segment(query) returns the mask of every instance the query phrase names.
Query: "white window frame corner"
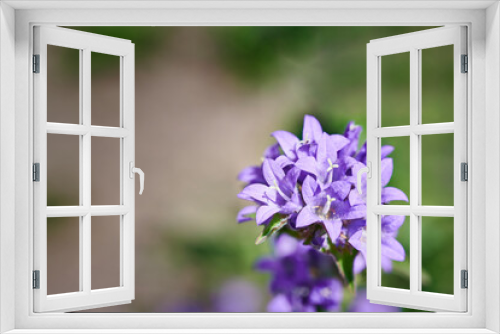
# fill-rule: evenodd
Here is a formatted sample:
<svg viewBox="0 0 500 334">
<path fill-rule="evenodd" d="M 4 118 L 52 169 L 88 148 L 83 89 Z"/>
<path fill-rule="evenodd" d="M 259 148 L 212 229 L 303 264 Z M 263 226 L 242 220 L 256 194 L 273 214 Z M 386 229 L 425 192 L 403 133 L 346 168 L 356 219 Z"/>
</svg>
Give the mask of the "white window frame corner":
<svg viewBox="0 0 500 334">
<path fill-rule="evenodd" d="M 422 333 L 447 333 L 460 331 L 470 333 L 500 333 L 500 291 L 500 181 L 500 137 L 498 129 L 500 124 L 500 13 L 498 1 L 407 1 L 395 3 L 386 1 L 324 1 L 270 2 L 248 1 L 233 3 L 184 1 L 144 2 L 85 1 L 69 2 L 7 0 L 0 3 L 0 173 L 2 184 L 0 192 L 0 332 L 23 333 L 62 332 L 67 333 L 85 329 L 89 333 L 103 333 L 118 329 L 128 329 L 127 333 L 144 333 L 158 331 L 174 333 L 176 328 L 190 329 L 194 332 L 246 332 L 251 329 L 256 332 L 279 332 L 288 327 L 289 331 L 333 333 L 350 328 L 352 333 L 409 332 L 409 327 L 419 328 Z M 32 203 L 31 167 L 33 126 L 30 99 L 32 92 L 30 68 L 31 61 L 32 27 L 37 24 L 74 25 L 398 25 L 403 21 L 407 25 L 439 25 L 466 24 L 469 28 L 470 88 L 468 129 L 469 139 L 469 223 L 468 227 L 469 279 L 468 299 L 470 307 L 468 313 L 406 314 L 251 314 L 247 315 L 235 314 L 34 314 L 31 285 Z"/>
</svg>

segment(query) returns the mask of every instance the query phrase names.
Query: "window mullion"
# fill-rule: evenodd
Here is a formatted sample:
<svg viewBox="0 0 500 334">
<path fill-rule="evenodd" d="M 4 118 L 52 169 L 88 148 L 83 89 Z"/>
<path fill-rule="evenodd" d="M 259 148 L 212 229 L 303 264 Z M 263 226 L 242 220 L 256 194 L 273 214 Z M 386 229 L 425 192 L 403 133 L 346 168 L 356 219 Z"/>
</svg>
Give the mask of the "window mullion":
<svg viewBox="0 0 500 334">
<path fill-rule="evenodd" d="M 80 267 L 80 276 L 82 283 L 82 291 L 90 293 L 91 289 L 91 216 L 89 211 L 86 215 L 81 218 L 82 223 L 80 237 L 81 260 Z M 88 48 L 83 50 L 82 55 L 81 78 L 81 104 L 82 110 L 81 114 L 83 127 L 91 127 L 91 52 Z M 82 150 L 80 163 L 82 172 L 81 174 L 82 204 L 90 210 L 91 204 L 91 135 L 88 131 L 82 138 Z"/>
<path fill-rule="evenodd" d="M 414 293 L 420 290 L 420 265 L 421 245 L 420 238 L 419 217 L 413 211 L 413 207 L 420 204 L 420 177 L 420 154 L 419 136 L 414 132 L 414 128 L 419 124 L 420 92 L 420 58 L 418 49 L 412 49 L 410 52 L 410 126 L 413 130 L 410 134 L 410 205 L 411 209 L 410 220 L 410 291 Z"/>
</svg>

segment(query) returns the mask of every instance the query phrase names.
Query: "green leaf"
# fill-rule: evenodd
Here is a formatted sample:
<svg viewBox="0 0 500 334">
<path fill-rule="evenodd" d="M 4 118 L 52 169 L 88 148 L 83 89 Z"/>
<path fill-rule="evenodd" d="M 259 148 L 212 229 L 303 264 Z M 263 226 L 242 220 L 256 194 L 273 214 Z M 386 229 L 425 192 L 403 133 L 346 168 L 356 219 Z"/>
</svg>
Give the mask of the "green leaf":
<svg viewBox="0 0 500 334">
<path fill-rule="evenodd" d="M 272 219 L 268 224 L 264 226 L 264 228 L 260 235 L 256 238 L 255 244 L 258 245 L 262 243 L 267 240 L 267 238 L 271 236 L 282 228 L 287 225 L 288 218 L 284 218 L 280 215 L 275 215 Z"/>
</svg>

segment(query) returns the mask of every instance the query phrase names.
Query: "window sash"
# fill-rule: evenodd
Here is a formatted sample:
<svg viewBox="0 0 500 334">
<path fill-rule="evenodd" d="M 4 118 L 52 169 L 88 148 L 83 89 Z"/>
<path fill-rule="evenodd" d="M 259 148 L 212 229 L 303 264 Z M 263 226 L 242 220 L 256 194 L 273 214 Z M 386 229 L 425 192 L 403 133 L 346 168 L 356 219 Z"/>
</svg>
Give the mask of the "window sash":
<svg viewBox="0 0 500 334">
<path fill-rule="evenodd" d="M 127 303 L 134 299 L 134 180 L 128 176 L 129 162 L 134 161 L 135 150 L 134 125 L 134 46 L 129 41 L 57 27 L 35 26 L 34 45 L 34 54 L 40 54 L 40 73 L 34 74 L 34 161 L 40 163 L 40 181 L 33 184 L 34 200 L 34 270 L 40 270 L 40 289 L 34 289 L 34 312 L 71 311 Z M 47 123 L 47 45 L 52 45 L 80 50 L 80 124 Z M 47 295 L 47 221 L 48 217 L 79 217 L 79 241 L 80 247 L 79 269 L 80 292 Z M 47 134 L 58 134 L 79 136 L 80 165 L 80 206 L 71 206 L 47 207 Z M 91 125 L 91 52 L 96 52 L 120 56 L 120 128 Z M 111 215 L 120 216 L 120 287 L 92 290 L 91 285 L 91 224 L 92 216 L 108 216 Z M 105 137 L 120 138 L 120 175 L 120 205 L 91 205 L 91 137 Z"/>
<path fill-rule="evenodd" d="M 435 311 L 456 311 L 465 312 L 467 308 L 467 289 L 461 289 L 461 269 L 467 269 L 467 182 L 460 182 L 460 163 L 467 162 L 466 127 L 467 91 L 467 76 L 460 71 L 461 54 L 467 54 L 466 43 L 466 27 L 453 26 L 452 27 L 438 28 L 371 41 L 367 47 L 367 140 L 368 164 L 372 166 L 371 177 L 367 179 L 367 296 L 372 302 L 389 305 Z M 454 271 L 454 295 L 447 295 L 421 291 L 421 250 L 423 246 L 421 240 L 421 216 L 454 217 Z M 454 44 L 454 122 L 430 124 L 421 124 L 421 50 Z M 421 135 L 454 133 L 454 206 L 421 206 Z M 380 219 L 383 214 L 394 214 L 410 216 L 410 290 L 405 290 L 385 287 L 381 286 L 381 246 Z M 402 52 L 410 52 L 410 126 L 381 127 L 381 57 Z M 381 148 L 381 138 L 405 136 L 410 138 L 410 205 L 380 205 L 381 183 L 380 174 Z"/>
</svg>

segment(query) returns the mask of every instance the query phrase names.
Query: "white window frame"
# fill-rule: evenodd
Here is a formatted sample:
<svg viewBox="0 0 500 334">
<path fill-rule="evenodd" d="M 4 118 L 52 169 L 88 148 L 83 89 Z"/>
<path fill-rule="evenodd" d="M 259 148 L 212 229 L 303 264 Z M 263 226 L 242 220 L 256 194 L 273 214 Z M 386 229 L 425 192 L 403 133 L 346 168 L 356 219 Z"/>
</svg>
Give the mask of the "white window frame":
<svg viewBox="0 0 500 334">
<path fill-rule="evenodd" d="M 127 333 L 215 333 L 254 332 L 269 333 L 288 332 L 303 333 L 381 333 L 500 333 L 500 227 L 500 174 L 498 168 L 500 161 L 499 109 L 500 103 L 500 13 L 497 1 L 295 1 L 245 1 L 233 2 L 207 1 L 202 3 L 194 1 L 141 1 L 7 1 L 0 4 L 0 200 L 0 332 L 24 333 L 80 333 L 109 333 L 113 330 L 127 329 Z M 468 26 L 470 71 L 468 78 L 469 92 L 468 140 L 469 152 L 469 221 L 468 266 L 469 270 L 468 309 L 467 313 L 317 314 L 64 314 L 57 313 L 33 314 L 33 292 L 31 288 L 33 207 L 31 174 L 32 154 L 32 86 L 31 63 L 32 27 L 37 24 L 70 25 L 338 25 L 418 25 L 431 26 L 461 24 Z"/>
</svg>

